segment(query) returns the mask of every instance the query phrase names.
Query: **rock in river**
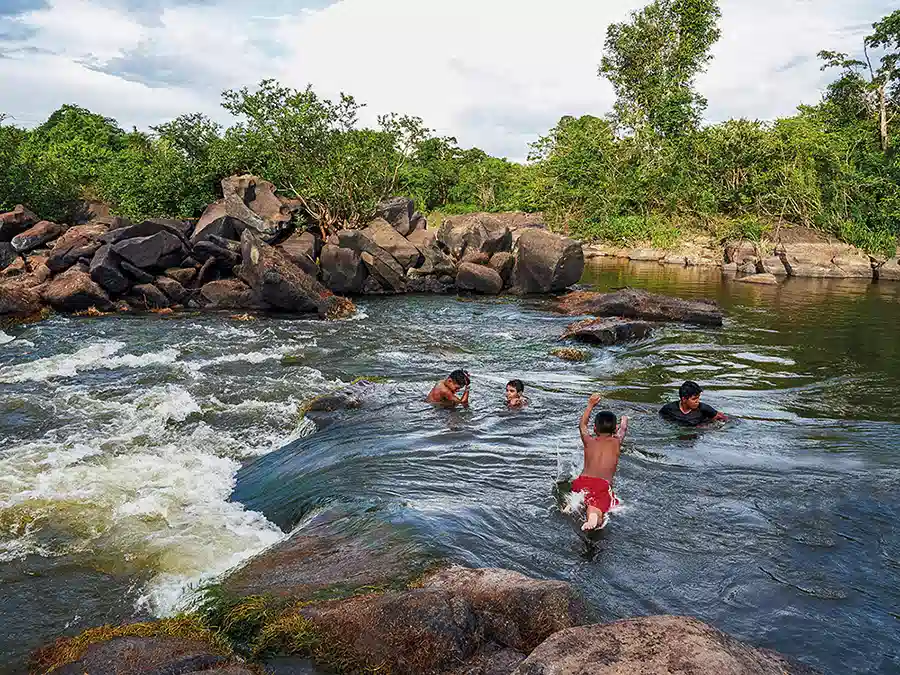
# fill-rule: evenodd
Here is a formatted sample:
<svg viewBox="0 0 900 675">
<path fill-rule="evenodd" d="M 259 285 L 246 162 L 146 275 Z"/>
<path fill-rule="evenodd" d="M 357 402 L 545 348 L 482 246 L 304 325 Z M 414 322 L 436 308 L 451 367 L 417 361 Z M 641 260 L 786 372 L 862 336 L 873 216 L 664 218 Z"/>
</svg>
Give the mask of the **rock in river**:
<svg viewBox="0 0 900 675">
<path fill-rule="evenodd" d="M 723 313 L 718 304 L 708 300 L 688 300 L 650 293 L 646 291 L 627 288 L 610 293 L 602 293 L 577 291 L 563 296 L 559 301 L 559 309 L 564 313 L 574 315 L 592 314 L 596 316 L 617 316 L 650 321 L 659 321 L 682 322 L 701 325 L 721 326 L 723 322 Z"/>
<path fill-rule="evenodd" d="M 108 297 L 101 287 L 91 279 L 90 275 L 77 269 L 73 269 L 56 276 L 43 290 L 43 299 L 57 311 L 71 313 L 88 310 L 92 307 L 102 311 L 112 310 L 113 306 Z"/>
<path fill-rule="evenodd" d="M 642 339 L 650 335 L 653 329 L 651 324 L 643 321 L 631 320 L 610 317 L 606 318 L 590 319 L 571 324 L 560 338 L 561 340 L 573 338 L 582 342 L 605 345 L 611 345 L 630 340 Z"/>
<path fill-rule="evenodd" d="M 497 271 L 485 265 L 464 262 L 459 265 L 456 281 L 457 288 L 466 291 L 474 291 L 478 293 L 493 295 L 499 294 L 503 287 L 503 280 Z"/>
<path fill-rule="evenodd" d="M 577 627 L 558 632 L 543 643 L 515 670 L 513 675 L 700 675 L 816 675 L 817 671 L 768 650 L 757 649 L 692 618 L 668 616 L 654 616 L 619 621 L 603 625 Z"/>
<path fill-rule="evenodd" d="M 518 239 L 515 264 L 512 273 L 511 284 L 514 291 L 524 294 L 545 293 L 563 290 L 578 282 L 584 270 L 584 257 L 581 245 L 570 239 L 542 229 L 528 227 Z"/>
</svg>

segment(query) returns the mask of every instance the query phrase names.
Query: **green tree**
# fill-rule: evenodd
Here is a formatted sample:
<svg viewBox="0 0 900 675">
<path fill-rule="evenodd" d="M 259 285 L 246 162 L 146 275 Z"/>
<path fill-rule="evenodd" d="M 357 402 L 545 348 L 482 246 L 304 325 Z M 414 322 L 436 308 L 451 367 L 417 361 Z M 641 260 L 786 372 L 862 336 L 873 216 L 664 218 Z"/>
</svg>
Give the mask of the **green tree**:
<svg viewBox="0 0 900 675">
<path fill-rule="evenodd" d="M 615 88 L 617 99 L 613 115 L 620 126 L 634 133 L 646 128 L 663 137 L 682 135 L 698 127 L 708 101 L 695 90 L 695 80 L 712 58 L 710 49 L 720 36 L 718 25 L 721 14 L 716 0 L 655 0 L 640 11 L 632 12 L 630 21 L 609 25 L 599 74 L 609 79 Z"/>
</svg>

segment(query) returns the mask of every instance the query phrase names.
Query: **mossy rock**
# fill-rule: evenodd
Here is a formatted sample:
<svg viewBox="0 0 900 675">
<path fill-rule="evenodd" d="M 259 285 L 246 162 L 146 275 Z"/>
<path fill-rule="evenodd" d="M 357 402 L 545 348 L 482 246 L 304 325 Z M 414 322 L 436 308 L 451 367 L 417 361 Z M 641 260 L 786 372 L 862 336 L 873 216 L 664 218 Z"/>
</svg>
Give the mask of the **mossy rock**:
<svg viewBox="0 0 900 675">
<path fill-rule="evenodd" d="M 572 362 L 583 362 L 589 360 L 589 354 L 583 350 L 574 348 L 556 348 L 551 350 L 550 354 L 564 360 Z"/>
</svg>

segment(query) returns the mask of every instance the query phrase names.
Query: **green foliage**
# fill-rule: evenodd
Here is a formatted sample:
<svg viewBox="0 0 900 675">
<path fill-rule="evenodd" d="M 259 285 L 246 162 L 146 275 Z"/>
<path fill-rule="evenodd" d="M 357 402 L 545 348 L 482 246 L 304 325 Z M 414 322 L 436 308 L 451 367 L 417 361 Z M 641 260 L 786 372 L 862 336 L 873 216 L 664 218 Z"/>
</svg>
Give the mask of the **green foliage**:
<svg viewBox="0 0 900 675">
<path fill-rule="evenodd" d="M 605 51 L 599 73 L 612 83 L 616 91 L 615 118 L 620 125 L 629 131 L 638 132 L 647 129 L 660 136 L 675 136 L 684 134 L 698 126 L 708 102 L 694 90 L 694 80 L 711 59 L 710 50 L 721 34 L 717 26 L 721 13 L 716 0 L 656 0 L 641 10 L 631 13 L 631 21 L 608 26 Z"/>
</svg>

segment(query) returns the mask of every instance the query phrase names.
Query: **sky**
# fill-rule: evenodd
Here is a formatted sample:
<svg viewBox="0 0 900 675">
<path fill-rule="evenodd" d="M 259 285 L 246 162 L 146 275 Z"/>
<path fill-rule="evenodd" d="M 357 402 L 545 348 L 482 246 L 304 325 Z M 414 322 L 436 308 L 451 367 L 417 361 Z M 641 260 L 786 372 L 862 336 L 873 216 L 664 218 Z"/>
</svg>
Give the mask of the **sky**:
<svg viewBox="0 0 900 675">
<path fill-rule="evenodd" d="M 145 129 L 188 112 L 202 112 L 227 125 L 232 120 L 220 106 L 222 90 L 253 85 L 268 77 L 299 89 L 310 83 L 319 94 L 331 98 L 344 91 L 366 105 L 362 122 L 373 123 L 378 114 L 395 112 L 420 116 L 435 133 L 457 137 L 460 144 L 517 160 L 525 159 L 529 145 L 565 115 L 606 114 L 615 100 L 611 86 L 597 76 L 607 26 L 646 3 L 635 0 L 0 0 L 0 110 L 22 126 L 33 127 L 62 104 L 73 103 L 117 120 L 123 128 Z M 857 53 L 872 23 L 897 8 L 897 0 L 722 0 L 722 35 L 709 68 L 698 80 L 698 87 L 710 102 L 705 116 L 710 123 L 734 117 L 765 119 L 791 114 L 798 104 L 818 101 L 830 75 L 821 72 L 815 55 L 821 48 Z"/>
</svg>

